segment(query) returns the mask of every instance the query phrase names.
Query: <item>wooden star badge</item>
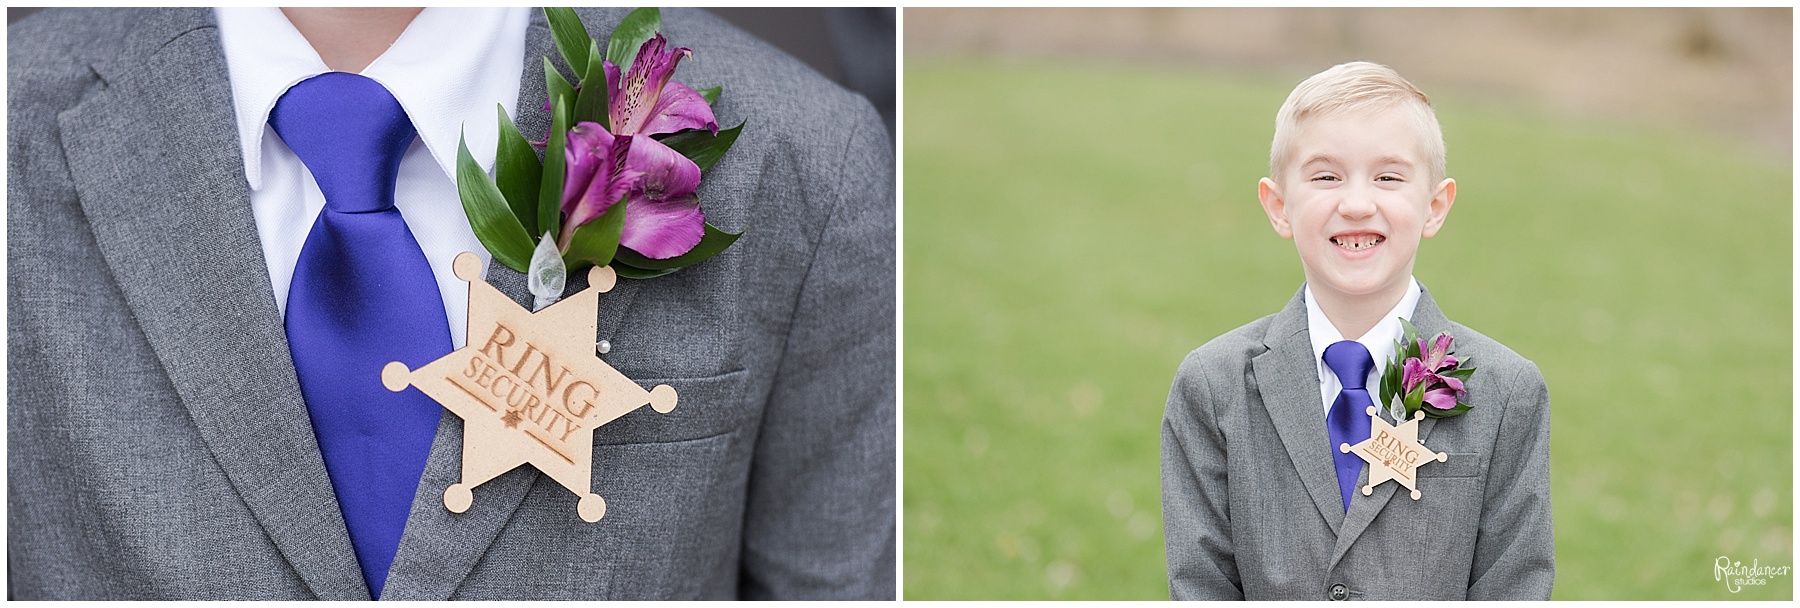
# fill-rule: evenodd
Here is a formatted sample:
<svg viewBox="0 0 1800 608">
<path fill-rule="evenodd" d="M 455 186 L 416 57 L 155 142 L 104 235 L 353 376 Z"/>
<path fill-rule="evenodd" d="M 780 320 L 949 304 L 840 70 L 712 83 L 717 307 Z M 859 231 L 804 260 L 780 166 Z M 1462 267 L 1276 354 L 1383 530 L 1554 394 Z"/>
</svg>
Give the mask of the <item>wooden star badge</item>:
<svg viewBox="0 0 1800 608">
<path fill-rule="evenodd" d="M 1412 499 L 1417 500 L 1423 496 L 1416 486 L 1416 468 L 1428 462 L 1447 462 L 1447 454 L 1440 452 L 1434 453 L 1417 441 L 1418 422 L 1426 416 L 1423 411 L 1416 412 L 1413 418 L 1396 427 L 1379 417 L 1375 407 L 1369 406 L 1366 411 L 1371 417 L 1371 437 L 1353 446 L 1347 443 L 1340 443 L 1340 452 L 1354 452 L 1369 464 L 1368 484 L 1361 489 L 1364 496 L 1372 495 L 1373 487 L 1389 480 L 1397 481 L 1409 490 Z"/>
<path fill-rule="evenodd" d="M 462 479 L 444 492 L 444 503 L 451 512 L 462 513 L 473 504 L 472 489 L 527 462 L 578 496 L 577 512 L 584 521 L 598 522 L 606 511 L 605 501 L 591 490 L 593 430 L 647 404 L 660 414 L 674 410 L 678 393 L 667 384 L 645 390 L 593 354 L 598 295 L 611 289 L 617 277 L 610 267 L 590 269 L 588 288 L 533 314 L 481 279 L 481 262 L 474 253 L 463 252 L 452 262 L 456 276 L 469 283 L 468 345 L 413 371 L 398 361 L 387 364 L 382 371 L 383 386 L 397 392 L 414 385 L 464 420 Z"/>
</svg>

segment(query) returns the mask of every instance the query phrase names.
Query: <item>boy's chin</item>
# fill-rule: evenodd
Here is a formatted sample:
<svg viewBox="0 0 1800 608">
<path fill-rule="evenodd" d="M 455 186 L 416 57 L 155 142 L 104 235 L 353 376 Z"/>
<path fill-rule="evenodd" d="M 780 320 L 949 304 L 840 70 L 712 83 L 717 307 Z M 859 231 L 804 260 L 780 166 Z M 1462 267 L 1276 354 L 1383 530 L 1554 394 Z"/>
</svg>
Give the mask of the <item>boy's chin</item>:
<svg viewBox="0 0 1800 608">
<path fill-rule="evenodd" d="M 1352 299 L 1367 298 L 1379 298 L 1390 294 L 1396 285 L 1402 285 L 1410 274 L 1405 272 L 1394 274 L 1376 274 L 1336 275 L 1328 273 L 1316 273 L 1308 277 L 1314 291 L 1327 290 L 1339 296 Z"/>
</svg>

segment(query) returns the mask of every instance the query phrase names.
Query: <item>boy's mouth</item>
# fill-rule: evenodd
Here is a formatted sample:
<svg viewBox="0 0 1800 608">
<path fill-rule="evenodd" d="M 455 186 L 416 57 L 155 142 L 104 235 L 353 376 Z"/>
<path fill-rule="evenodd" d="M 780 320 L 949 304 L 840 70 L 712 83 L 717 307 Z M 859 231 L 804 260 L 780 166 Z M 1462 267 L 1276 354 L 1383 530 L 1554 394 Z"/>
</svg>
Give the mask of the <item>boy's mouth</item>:
<svg viewBox="0 0 1800 608">
<path fill-rule="evenodd" d="M 1359 251 L 1371 248 L 1385 241 L 1385 236 L 1373 233 L 1364 233 L 1362 234 L 1344 234 L 1331 237 L 1330 241 L 1339 247 L 1351 251 Z"/>
</svg>

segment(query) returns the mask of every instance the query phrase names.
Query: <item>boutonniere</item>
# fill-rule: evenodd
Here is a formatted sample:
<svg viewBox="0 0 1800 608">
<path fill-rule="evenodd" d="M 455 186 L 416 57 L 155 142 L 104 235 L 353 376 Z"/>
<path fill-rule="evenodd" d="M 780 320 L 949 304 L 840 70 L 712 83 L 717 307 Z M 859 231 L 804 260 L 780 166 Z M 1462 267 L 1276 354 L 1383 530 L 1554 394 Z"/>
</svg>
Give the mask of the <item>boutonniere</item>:
<svg viewBox="0 0 1800 608">
<path fill-rule="evenodd" d="M 1443 418 L 1458 416 L 1473 408 L 1467 401 L 1466 384 L 1476 370 L 1469 358 L 1458 358 L 1450 351 L 1454 339 L 1447 333 L 1440 333 L 1427 343 L 1411 323 L 1402 317 L 1403 337 L 1396 344 L 1394 358 L 1388 362 L 1380 383 L 1380 402 L 1387 405 L 1389 415 L 1397 422 L 1407 420 L 1422 411 L 1426 417 Z"/>
<path fill-rule="evenodd" d="M 696 90 L 672 78 L 680 61 L 694 54 L 690 48 L 674 47 L 662 35 L 659 9 L 635 9 L 614 30 L 604 45 L 592 38 L 571 8 L 544 8 L 559 55 L 574 73 L 571 81 L 545 57 L 546 109 L 552 113 L 552 127 L 543 142 L 527 142 L 501 108 L 499 114 L 500 137 L 493 178 L 489 178 L 460 143 L 457 178 L 460 197 L 476 236 L 499 263 L 526 274 L 540 309 L 561 297 L 567 274 L 591 267 L 611 267 L 620 278 L 645 279 L 665 275 L 712 257 L 732 245 L 739 236 L 707 224 L 696 191 L 705 173 L 732 147 L 744 124 L 720 130 L 710 106 L 722 93 L 722 85 Z"/>
<path fill-rule="evenodd" d="M 635 9 L 614 31 L 603 53 L 571 9 L 544 9 L 560 55 L 577 73 L 573 85 L 545 58 L 545 71 L 552 122 L 541 160 L 500 107 L 500 138 L 494 180 L 473 159 L 464 142 L 459 145 L 457 180 L 460 197 L 474 231 L 496 261 L 527 274 L 536 305 L 528 311 L 482 279 L 480 257 L 465 251 L 452 262 L 455 275 L 469 284 L 467 345 L 416 369 L 396 360 L 380 370 L 383 385 L 396 392 L 414 386 L 463 419 L 462 477 L 442 494 L 446 509 L 461 514 L 474 506 L 479 485 L 528 463 L 576 495 L 574 513 L 589 523 L 602 519 L 607 503 L 593 488 L 593 437 L 598 428 L 646 405 L 658 413 L 670 413 L 680 400 L 674 386 L 642 387 L 595 355 L 598 298 L 620 277 L 643 279 L 664 275 L 718 254 L 738 238 L 706 223 L 695 193 L 704 173 L 731 147 L 743 125 L 720 131 L 710 107 L 721 87 L 695 91 L 672 79 L 677 63 L 693 51 L 670 46 L 661 33 L 658 9 Z M 587 269 L 588 287 L 562 300 L 567 273 Z"/>
<path fill-rule="evenodd" d="M 1389 361 L 1382 375 L 1379 391 L 1380 403 L 1386 404 L 1386 412 L 1392 423 L 1377 414 L 1382 411 L 1373 405 L 1366 408 L 1370 421 L 1370 437 L 1356 444 L 1340 443 L 1339 452 L 1356 454 L 1368 464 L 1368 483 L 1360 490 L 1363 495 L 1371 495 L 1374 487 L 1392 479 L 1409 490 L 1411 499 L 1419 500 L 1423 494 L 1418 488 L 1417 468 L 1431 462 L 1447 462 L 1448 453 L 1432 451 L 1418 440 L 1419 424 L 1425 417 L 1442 418 L 1460 415 L 1473 407 L 1464 401 L 1467 396 L 1466 383 L 1476 370 L 1467 358 L 1460 359 L 1449 351 L 1454 339 L 1446 333 L 1440 333 L 1427 343 L 1410 322 L 1402 317 L 1403 337 L 1396 343 L 1394 358 Z"/>
</svg>

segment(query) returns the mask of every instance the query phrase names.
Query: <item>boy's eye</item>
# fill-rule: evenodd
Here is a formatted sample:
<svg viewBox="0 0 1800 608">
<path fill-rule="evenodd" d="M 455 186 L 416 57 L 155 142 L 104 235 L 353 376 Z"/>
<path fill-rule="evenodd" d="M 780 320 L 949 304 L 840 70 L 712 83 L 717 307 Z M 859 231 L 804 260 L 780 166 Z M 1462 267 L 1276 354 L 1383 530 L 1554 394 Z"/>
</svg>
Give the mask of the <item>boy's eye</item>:
<svg viewBox="0 0 1800 608">
<path fill-rule="evenodd" d="M 1403 180 L 1397 176 L 1388 175 L 1384 175 L 1376 178 L 1379 181 L 1387 181 L 1398 182 Z"/>
<path fill-rule="evenodd" d="M 1332 175 L 1321 175 L 1313 178 L 1313 181 L 1337 181 L 1337 177 Z"/>
</svg>

